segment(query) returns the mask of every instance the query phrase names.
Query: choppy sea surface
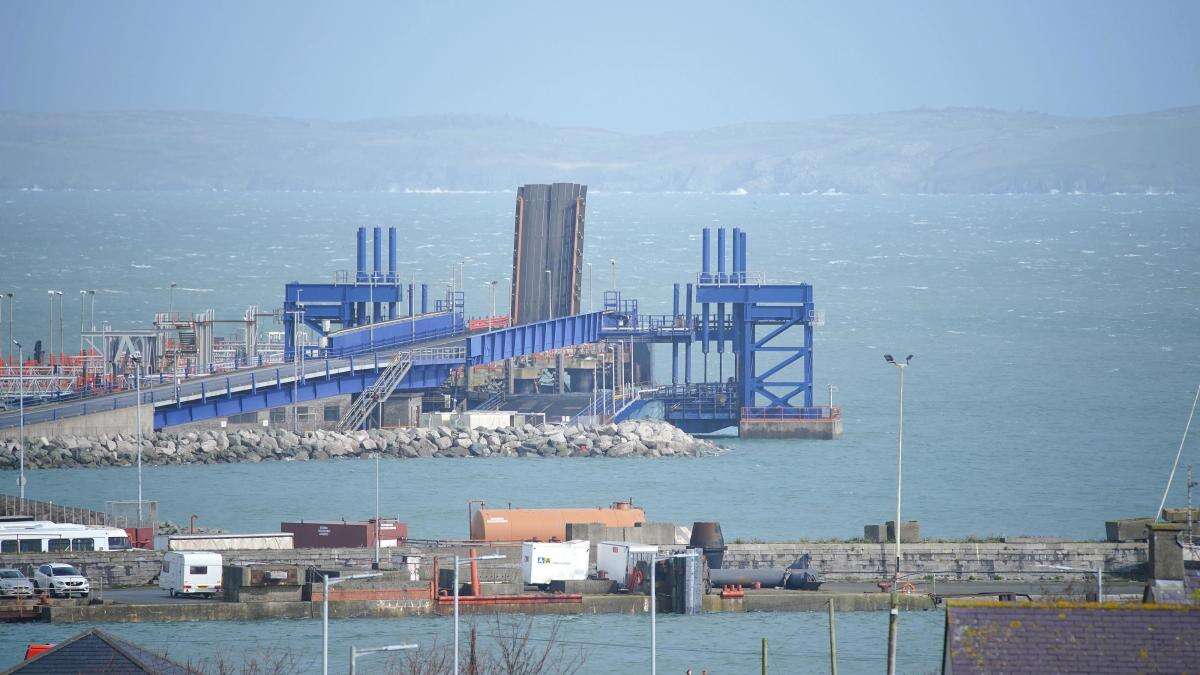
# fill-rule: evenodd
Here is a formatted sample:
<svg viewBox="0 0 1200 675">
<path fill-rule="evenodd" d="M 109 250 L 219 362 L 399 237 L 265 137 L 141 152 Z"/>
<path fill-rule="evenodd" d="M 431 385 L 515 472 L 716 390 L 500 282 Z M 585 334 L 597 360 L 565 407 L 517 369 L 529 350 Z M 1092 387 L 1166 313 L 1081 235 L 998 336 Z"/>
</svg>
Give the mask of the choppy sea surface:
<svg viewBox="0 0 1200 675">
<path fill-rule="evenodd" d="M 593 262 L 595 297 L 610 284 L 613 258 L 620 288 L 647 312 L 671 312 L 670 283 L 689 281 L 699 270 L 699 228 L 708 225 L 743 226 L 749 233 L 749 268 L 774 280 L 809 281 L 827 321 L 816 335 L 817 400 L 827 400 L 830 383 L 845 414 L 845 438 L 834 442 L 721 439 L 732 452 L 704 460 L 412 460 L 383 462 L 383 509 L 406 520 L 414 537 L 464 537 L 467 498 L 531 506 L 590 505 L 633 496 L 654 520 L 720 520 L 727 538 L 775 540 L 858 536 L 864 523 L 887 520 L 895 500 L 896 375 L 881 354 L 915 355 L 905 383 L 904 517 L 918 519 L 925 537 L 1038 534 L 1102 539 L 1105 519 L 1152 514 L 1163 489 L 1200 373 L 1200 198 L 1184 195 L 785 196 L 589 194 L 585 258 Z M 65 344 L 78 346 L 79 289 L 98 288 L 97 319 L 119 327 L 146 327 L 168 304 L 168 284 L 176 281 L 175 309 L 239 317 L 248 305 L 277 306 L 286 280 L 321 280 L 353 265 L 356 226 L 399 225 L 401 274 L 443 285 L 462 260 L 469 314 L 486 314 L 491 300 L 486 282 L 499 279 L 501 312 L 511 260 L 513 194 L 145 193 L 0 191 L 0 290 L 17 292 L 16 336 L 28 344 L 47 335 L 47 289 L 64 290 Z M 276 530 L 281 519 L 363 517 L 373 510 L 373 463 L 366 461 L 146 468 L 146 497 L 160 500 L 161 516 L 238 530 Z M 753 652 L 764 634 L 796 654 L 794 673 L 826 668 L 810 651 L 821 651 L 822 616 L 751 615 L 679 622 L 679 647 Z M 27 492 L 34 498 L 101 507 L 106 500 L 134 498 L 132 469 L 33 471 Z M 848 617 L 839 627 L 866 672 L 881 669 L 885 615 Z M 941 613 L 914 615 L 910 672 L 938 670 Z M 620 616 L 570 619 L 562 630 L 582 641 L 601 633 L 633 645 L 643 634 L 637 619 Z M 444 636 L 444 623 L 341 622 L 340 632 L 366 631 L 364 641 L 415 628 Z M 742 654 L 715 654 L 693 660 L 680 651 L 669 662 L 675 670 L 708 662 L 719 672 L 745 672 L 758 664 Z M 311 641 L 313 625 L 281 622 L 255 625 L 257 633 L 300 644 Z M 638 671 L 636 649 L 597 647 L 595 663 L 625 663 Z M 133 638 L 167 644 L 172 627 L 127 626 Z M 218 638 L 235 627 L 192 624 L 188 635 Z M 1191 438 L 1183 458 L 1200 466 L 1200 441 Z M 16 642 L 51 628 L 7 630 Z M 657 377 L 670 378 L 665 351 L 658 358 Z"/>
</svg>

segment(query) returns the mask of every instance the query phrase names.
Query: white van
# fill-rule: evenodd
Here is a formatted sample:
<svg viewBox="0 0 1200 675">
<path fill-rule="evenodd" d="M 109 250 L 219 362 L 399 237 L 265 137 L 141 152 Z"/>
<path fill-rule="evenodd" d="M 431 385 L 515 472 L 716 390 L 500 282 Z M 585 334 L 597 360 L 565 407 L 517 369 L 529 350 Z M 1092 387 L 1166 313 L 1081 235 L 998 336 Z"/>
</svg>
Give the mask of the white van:
<svg viewBox="0 0 1200 675">
<path fill-rule="evenodd" d="M 222 573 L 223 559 L 220 553 L 191 551 L 170 551 L 165 553 L 159 579 L 159 588 L 167 590 L 172 597 L 179 595 L 200 595 L 211 598 L 222 590 Z"/>
</svg>

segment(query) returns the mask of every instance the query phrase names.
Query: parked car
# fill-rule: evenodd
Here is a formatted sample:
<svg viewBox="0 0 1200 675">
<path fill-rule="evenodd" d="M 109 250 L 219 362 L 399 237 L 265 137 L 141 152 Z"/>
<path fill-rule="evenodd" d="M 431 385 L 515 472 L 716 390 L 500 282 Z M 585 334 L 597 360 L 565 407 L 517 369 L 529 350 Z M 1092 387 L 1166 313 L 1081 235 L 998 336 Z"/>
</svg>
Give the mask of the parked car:
<svg viewBox="0 0 1200 675">
<path fill-rule="evenodd" d="M 36 569 L 33 581 L 35 590 L 48 592 L 53 597 L 78 597 L 87 598 L 90 592 L 90 584 L 87 578 L 71 565 L 60 563 L 48 563 L 40 566 Z"/>
<path fill-rule="evenodd" d="M 34 593 L 34 587 L 32 582 L 19 570 L 10 568 L 0 569 L 0 598 L 30 598 Z"/>
</svg>

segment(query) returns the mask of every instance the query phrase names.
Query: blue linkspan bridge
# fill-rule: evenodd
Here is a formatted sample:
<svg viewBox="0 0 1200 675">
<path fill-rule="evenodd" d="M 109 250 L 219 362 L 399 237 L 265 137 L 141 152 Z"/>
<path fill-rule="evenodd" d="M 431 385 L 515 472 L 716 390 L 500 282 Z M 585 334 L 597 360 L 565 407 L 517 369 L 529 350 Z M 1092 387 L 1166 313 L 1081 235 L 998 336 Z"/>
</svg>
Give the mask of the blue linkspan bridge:
<svg viewBox="0 0 1200 675">
<path fill-rule="evenodd" d="M 462 292 L 448 291 L 431 306 L 428 286 L 400 278 L 396 269 L 396 228 L 390 228 L 388 271 L 381 270 L 381 229 L 374 228 L 374 269 L 367 270 L 366 228 L 358 229 L 357 271 L 320 283 L 291 282 L 285 285 L 283 304 L 285 363 L 177 383 L 146 384 L 142 402 L 153 407 L 153 426 L 158 429 L 349 394 L 367 409 L 394 392 L 437 391 L 458 370 L 574 346 L 608 342 L 669 345 L 671 352 L 671 384 L 635 387 L 618 395 L 605 390 L 577 414 L 620 421 L 638 417 L 659 417 L 695 434 L 737 426 L 743 435 L 838 437 L 841 429 L 840 410 L 813 403 L 813 327 L 819 320 L 809 283 L 769 283 L 763 274 L 748 270 L 748 236 L 740 229 L 716 228 L 714 257 L 712 228 L 703 229 L 701 267 L 694 279 L 673 287 L 673 312 L 669 315 L 642 314 L 636 301 L 615 290 L 605 292 L 602 310 L 479 332 L 468 332 Z M 136 396 L 129 392 L 37 407 L 26 412 L 26 425 L 99 413 L 135 405 Z M 301 322 L 317 335 L 317 344 L 298 346 L 296 327 Z M 0 428 L 17 424 L 15 412 L 0 416 Z M 709 356 L 716 354 L 717 373 L 710 372 Z M 733 367 L 725 373 L 725 353 L 730 353 Z"/>
</svg>

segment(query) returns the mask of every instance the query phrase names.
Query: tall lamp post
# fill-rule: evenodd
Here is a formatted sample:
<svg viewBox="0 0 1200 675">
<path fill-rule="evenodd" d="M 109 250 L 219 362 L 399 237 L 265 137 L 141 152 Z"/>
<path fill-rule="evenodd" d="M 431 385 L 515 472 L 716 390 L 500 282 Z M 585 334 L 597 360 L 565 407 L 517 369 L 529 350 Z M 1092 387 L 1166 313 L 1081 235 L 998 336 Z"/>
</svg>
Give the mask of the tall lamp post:
<svg viewBox="0 0 1200 675">
<path fill-rule="evenodd" d="M 351 647 L 350 670 L 350 675 L 356 675 L 356 661 L 358 657 L 376 653 L 409 650 L 418 649 L 418 644 L 403 644 L 401 645 L 390 645 L 386 646 L 360 649 L 354 646 Z"/>
<path fill-rule="evenodd" d="M 611 258 L 610 261 L 612 290 L 617 290 L 617 263 L 615 258 Z"/>
<path fill-rule="evenodd" d="M 375 578 L 383 575 L 378 572 L 347 575 L 333 578 L 326 574 L 322 574 L 323 584 L 322 611 L 323 633 L 323 675 L 328 675 L 329 669 L 329 627 L 328 623 L 329 605 L 329 595 L 331 587 L 341 582 L 359 579 Z"/>
<path fill-rule="evenodd" d="M 172 281 L 169 285 L 169 304 L 168 321 L 174 321 L 174 292 L 178 284 Z"/>
<path fill-rule="evenodd" d="M 594 281 L 593 266 L 591 262 L 586 263 L 587 271 L 587 283 L 588 287 L 587 296 L 587 312 L 589 313 L 593 311 L 594 294 Z"/>
<path fill-rule="evenodd" d="M 453 561 L 454 566 L 453 595 L 454 639 L 453 674 L 458 675 L 459 671 L 459 625 L 460 621 L 459 600 L 460 592 L 459 569 L 461 565 L 476 561 L 505 559 L 506 555 L 496 554 L 491 554 L 472 558 L 463 559 L 455 554 Z"/>
<path fill-rule="evenodd" d="M 24 499 L 26 482 L 25 471 L 25 448 L 26 444 L 24 422 L 24 388 L 23 371 L 24 367 L 23 346 L 19 341 L 11 340 L 18 350 L 19 412 L 20 439 L 19 458 L 19 475 L 18 482 L 20 498 Z"/>
<path fill-rule="evenodd" d="M 131 353 L 131 358 L 136 365 L 135 380 L 137 402 L 136 403 L 136 425 L 137 447 L 136 459 L 137 471 L 137 481 L 138 527 L 142 527 L 143 509 L 142 455 L 142 394 L 141 390 L 142 370 L 142 355 L 140 351 Z"/>
<path fill-rule="evenodd" d="M 14 310 L 15 308 L 15 294 L 12 292 L 8 292 L 3 295 L 8 299 L 8 342 L 6 342 L 6 362 L 11 361 L 11 347 L 14 342 L 12 331 Z M 0 316 L 0 321 L 4 318 Z"/>
<path fill-rule="evenodd" d="M 488 318 L 495 318 L 497 309 L 496 306 L 496 293 L 498 281 L 492 280 L 493 281 L 487 282 L 490 287 L 491 295 L 491 312 Z"/>
<path fill-rule="evenodd" d="M 898 361 L 890 354 L 884 354 L 884 360 L 899 370 L 899 424 L 898 431 L 896 513 L 894 526 L 896 563 L 895 574 L 891 590 L 888 638 L 888 654 L 887 671 L 889 675 L 894 675 L 896 671 L 896 655 L 897 645 L 899 588 L 901 571 L 901 498 L 902 476 L 902 454 L 904 427 L 904 380 L 906 369 L 914 355 L 908 355 L 903 362 Z"/>
<path fill-rule="evenodd" d="M 546 277 L 548 301 L 548 318 L 552 319 L 555 318 L 553 289 L 552 272 L 548 269 L 544 271 Z"/>
<path fill-rule="evenodd" d="M 697 551 L 675 554 L 664 556 L 656 556 L 652 558 L 650 568 L 650 606 L 651 628 L 651 675 L 656 675 L 656 567 L 658 562 L 676 558 L 695 558 L 701 554 Z"/>
</svg>

